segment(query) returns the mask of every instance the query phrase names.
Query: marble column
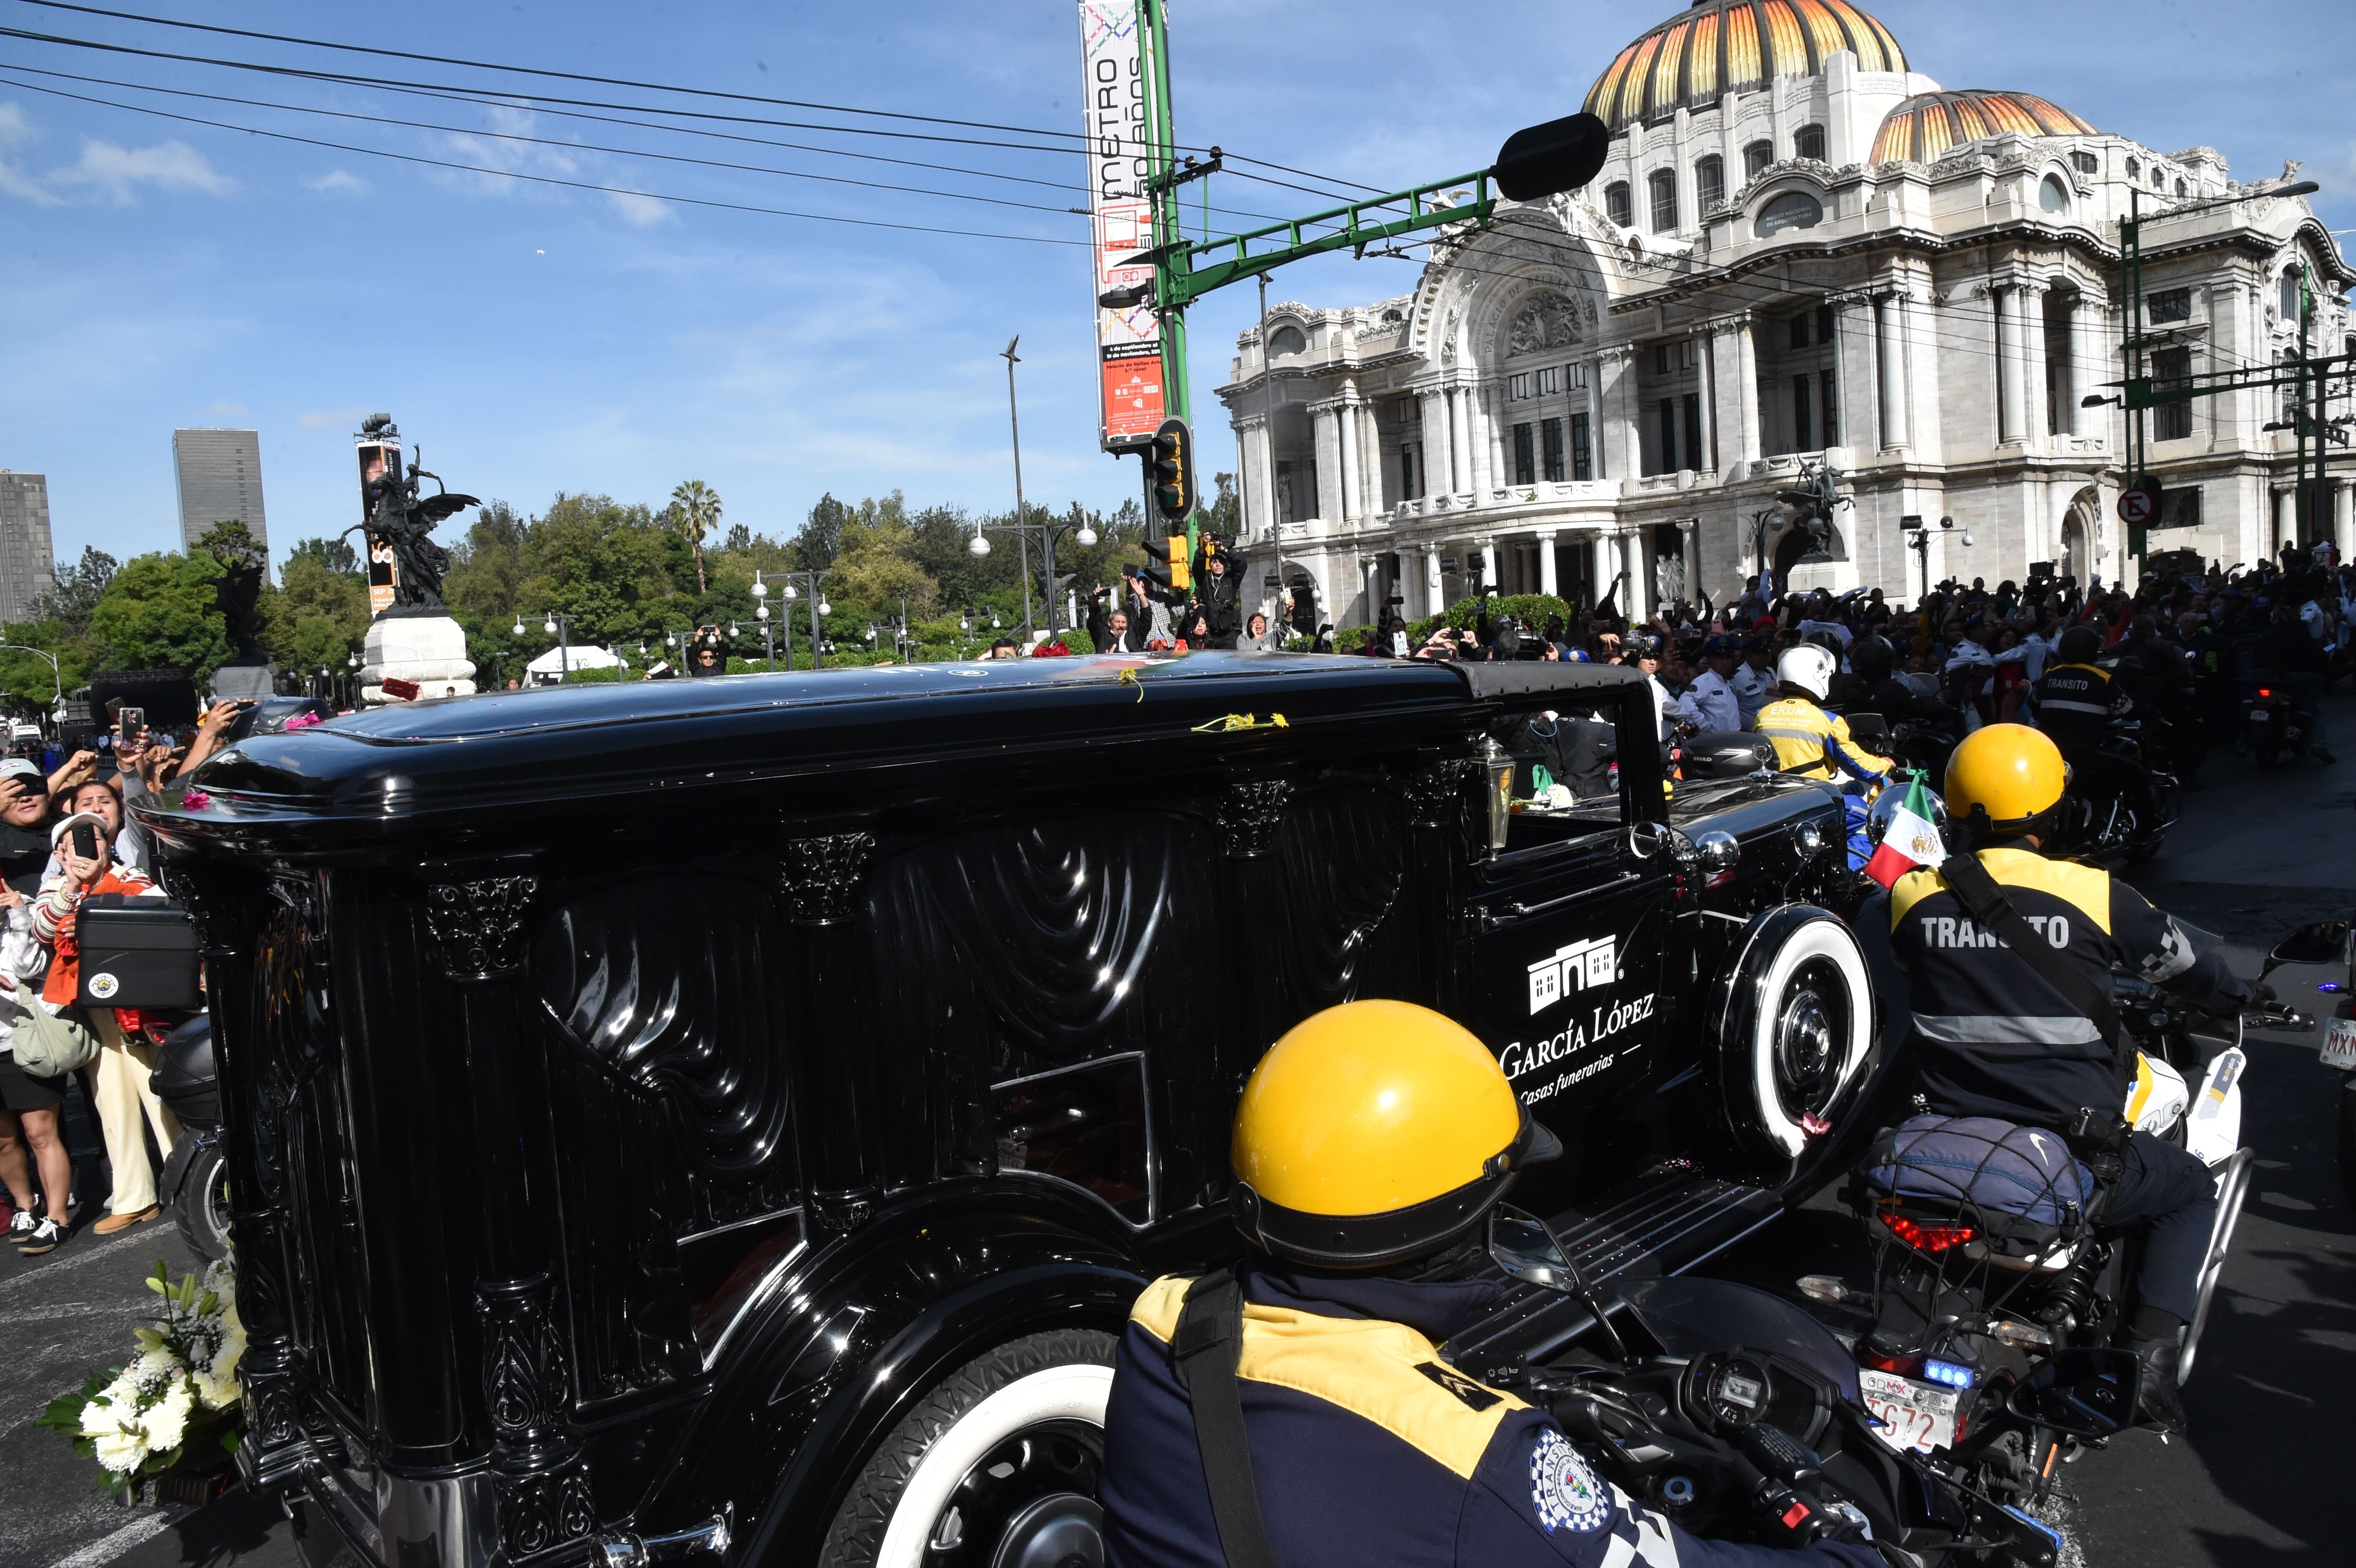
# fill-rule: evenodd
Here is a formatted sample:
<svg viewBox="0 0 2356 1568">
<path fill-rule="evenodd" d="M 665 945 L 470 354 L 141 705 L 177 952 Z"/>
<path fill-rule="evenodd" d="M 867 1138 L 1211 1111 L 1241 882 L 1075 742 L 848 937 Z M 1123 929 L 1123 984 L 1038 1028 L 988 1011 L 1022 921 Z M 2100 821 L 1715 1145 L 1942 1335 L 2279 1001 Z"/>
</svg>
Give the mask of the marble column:
<svg viewBox="0 0 2356 1568">
<path fill-rule="evenodd" d="M 1861 461 L 1869 458 L 1880 445 L 1875 421 L 1878 400 L 1873 376 L 1874 352 L 1873 320 L 1869 301 L 1853 295 L 1835 304 L 1837 383 L 1840 444 L 1854 451 Z"/>
<path fill-rule="evenodd" d="M 1604 442 L 1605 421 L 1601 391 L 1603 382 L 1602 361 L 1599 358 L 1589 362 L 1584 366 L 1585 399 L 1589 419 L 1592 478 L 1599 480 L 1605 479 L 1613 472 L 1608 465 Z"/>
<path fill-rule="evenodd" d="M 1340 442 L 1336 405 L 1328 403 L 1312 407 L 1314 444 L 1315 480 L 1317 491 L 1314 517 L 1328 519 L 1339 517 L 1343 496 Z M 1298 516 L 1301 511 L 1296 496 L 1295 511 Z"/>
<path fill-rule="evenodd" d="M 1550 530 L 1541 530 L 1537 535 L 1538 592 L 1554 597 L 1558 594 L 1556 534 Z"/>
<path fill-rule="evenodd" d="M 2117 347 L 2109 341 L 2104 309 L 2082 293 L 2072 314 L 2072 366 L 2069 412 L 2073 434 L 2108 438 L 2114 413 L 2107 404 L 2090 409 L 2081 406 L 2088 395 L 2111 395 L 2115 389 L 2103 388 L 2103 381 L 2117 379 L 2112 368 Z"/>
<path fill-rule="evenodd" d="M 1909 445 L 1901 365 L 1902 350 L 1897 326 L 1898 301 L 1885 294 L 1873 301 L 1872 316 L 1875 337 L 1874 368 L 1879 447 L 1884 451 L 1902 449 Z"/>
<path fill-rule="evenodd" d="M 1627 573 L 1627 612 L 1632 626 L 1649 617 L 1652 610 L 1651 552 L 1645 529 L 1639 528 L 1622 536 L 1622 568 Z"/>
<path fill-rule="evenodd" d="M 2283 545 L 2296 540 L 2297 527 L 2296 489 L 2273 492 L 2273 523 L 2270 550 L 2277 553 Z"/>
<path fill-rule="evenodd" d="M 1937 416 L 1941 402 L 1941 347 L 1929 304 L 1902 291 L 1894 302 L 1898 315 L 1901 353 L 1897 368 L 1903 390 L 1902 414 L 1914 456 L 1920 462 L 1935 463 L 1943 461 L 1944 439 Z M 1973 357 L 1959 358 L 1958 374 L 1972 374 Z"/>
<path fill-rule="evenodd" d="M 1379 423 L 1373 404 L 1361 403 L 1355 411 L 1360 434 L 1360 466 L 1362 498 L 1360 516 L 1371 518 L 1384 512 L 1384 472 L 1382 464 Z"/>
<path fill-rule="evenodd" d="M 1470 492 L 1474 486 L 1471 463 L 1470 414 L 1471 390 L 1468 387 L 1451 388 L 1449 396 L 1450 454 L 1451 480 L 1451 493 L 1460 495 Z"/>
<path fill-rule="evenodd" d="M 1359 624 L 1379 627 L 1384 618 L 1381 560 L 1379 556 L 1368 555 L 1363 561 L 1364 592 L 1363 611 L 1355 617 Z"/>
<path fill-rule="evenodd" d="M 1602 421 L 1596 433 L 1600 449 L 1606 454 L 1607 472 L 1615 478 L 1629 479 L 1641 474 L 1641 447 L 1635 406 L 1636 379 L 1633 364 L 1635 348 L 1623 347 L 1605 350 L 1599 357 L 1601 386 Z"/>
<path fill-rule="evenodd" d="M 1713 424 L 1719 442 L 1717 459 L 1723 471 L 1758 460 L 1762 452 L 1755 343 L 1748 315 L 1716 324 L 1713 355 Z"/>
<path fill-rule="evenodd" d="M 2356 558 L 2356 489 L 2346 480 L 2333 482 L 2329 493 L 2333 521 L 2332 535 L 2341 564 Z"/>
<path fill-rule="evenodd" d="M 1266 419 L 1254 415 L 1241 421 L 1244 494 L 1243 497 L 1248 528 L 1264 537 L 1276 519 L 1271 437 Z"/>
<path fill-rule="evenodd" d="M 1439 614 L 1445 607 L 1440 550 L 1440 543 L 1435 542 L 1423 546 L 1423 607 L 1420 615 L 1427 617 Z"/>
<path fill-rule="evenodd" d="M 1483 581 L 1484 585 L 1502 586 L 1498 570 L 1497 553 L 1494 537 L 1483 540 L 1481 546 L 1483 567 Z"/>
<path fill-rule="evenodd" d="M 1359 432 L 1355 400 L 1346 394 L 1333 414 L 1338 434 L 1338 461 L 1340 485 L 1335 504 L 1328 509 L 1328 516 L 1344 522 L 1355 522 L 1361 516 Z"/>
<path fill-rule="evenodd" d="M 1475 386 L 1466 389 L 1465 400 L 1471 415 L 1469 486 L 1476 505 L 1486 497 L 1492 486 L 1494 471 L 1490 461 L 1494 443 L 1490 402 L 1493 389 L 1485 386 Z"/>
<path fill-rule="evenodd" d="M 2037 447 L 2046 446 L 2057 422 L 2049 412 L 2045 319 L 2046 284 L 2040 282 L 2023 285 L 2018 292 L 2020 330 L 2019 344 L 2020 375 L 2023 389 L 2023 434 Z"/>
<path fill-rule="evenodd" d="M 2021 383 L 2020 291 L 2011 283 L 1991 285 L 1990 292 L 1997 398 L 1997 443 L 2001 443 L 2021 441 L 2026 433 L 2023 390 Z"/>
<path fill-rule="evenodd" d="M 1419 494 L 1428 500 L 1449 492 L 1448 421 L 1445 394 L 1438 389 L 1429 389 L 1419 394 L 1422 441 L 1419 453 Z"/>
<path fill-rule="evenodd" d="M 1684 598 L 1698 609 L 1702 587 L 1698 549 L 1699 519 L 1682 519 L 1678 525 L 1681 536 L 1684 573 Z"/>
<path fill-rule="evenodd" d="M 1700 394 L 1697 404 L 1700 427 L 1697 443 L 1700 453 L 1700 462 L 1706 471 L 1714 474 L 1721 472 L 1721 460 L 1718 451 L 1718 423 L 1716 405 L 1717 374 L 1714 335 L 1704 331 L 1693 338 L 1699 372 Z"/>
<path fill-rule="evenodd" d="M 1617 574 L 1615 541 L 1607 531 L 1598 530 L 1592 540 L 1592 557 L 1593 604 L 1599 604 L 1606 598 L 1614 595 L 1614 580 Z M 1624 609 L 1624 599 L 1621 603 Z"/>
</svg>

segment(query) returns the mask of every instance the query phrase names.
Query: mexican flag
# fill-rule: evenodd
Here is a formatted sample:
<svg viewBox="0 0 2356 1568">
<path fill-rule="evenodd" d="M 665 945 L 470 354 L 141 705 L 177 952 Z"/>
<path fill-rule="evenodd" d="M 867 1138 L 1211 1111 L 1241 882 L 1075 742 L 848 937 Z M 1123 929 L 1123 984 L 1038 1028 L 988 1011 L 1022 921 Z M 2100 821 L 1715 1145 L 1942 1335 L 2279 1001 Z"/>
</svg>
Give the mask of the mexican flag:
<svg viewBox="0 0 2356 1568">
<path fill-rule="evenodd" d="M 1912 779 L 1903 800 L 1892 816 L 1881 840 L 1864 868 L 1866 874 L 1886 889 L 1891 887 L 1902 876 L 1918 866 L 1937 865 L 1946 854 L 1939 832 L 1931 819 L 1933 809 L 1919 772 Z"/>
</svg>

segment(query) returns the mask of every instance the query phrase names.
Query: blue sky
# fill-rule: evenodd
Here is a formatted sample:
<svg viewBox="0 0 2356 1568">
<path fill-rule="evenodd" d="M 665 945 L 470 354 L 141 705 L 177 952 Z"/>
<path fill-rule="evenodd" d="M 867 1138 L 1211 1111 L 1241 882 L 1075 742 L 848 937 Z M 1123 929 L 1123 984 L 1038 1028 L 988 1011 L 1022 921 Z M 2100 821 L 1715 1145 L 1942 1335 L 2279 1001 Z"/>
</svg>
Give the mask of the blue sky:
<svg viewBox="0 0 2356 1568">
<path fill-rule="evenodd" d="M 257 427 L 275 548 L 357 521 L 349 432 L 365 411 L 388 409 L 453 486 L 537 511 L 561 487 L 659 503 L 679 480 L 703 477 L 725 497 L 727 522 L 789 535 L 822 491 L 997 507 L 1011 502 L 1002 347 L 1019 331 L 1027 495 L 1110 507 L 1136 491 L 1136 470 L 1097 451 L 1086 250 L 820 223 L 503 179 L 474 168 L 888 221 L 1082 240 L 1078 217 L 656 162 L 654 149 L 1066 206 L 1080 193 L 457 103 L 0 38 L 0 466 L 48 474 L 59 556 L 177 548 L 169 432 L 178 424 Z M 1573 111 L 1616 48 L 1675 5 L 1181 0 L 1173 22 L 1179 138 L 1390 188 L 1484 165 L 1512 128 Z M 371 31 L 350 6 L 112 0 L 119 9 L 510 63 L 1060 130 L 1077 125 L 1078 27 L 1071 0 L 875 5 L 411 4 Z M 2250 180 L 2301 157 L 2332 227 L 2356 225 L 2356 142 L 2340 108 L 2356 23 L 2348 4 L 1886 1 L 1874 8 L 1922 69 L 1950 87 L 2023 88 L 2164 150 L 2213 144 Z M 0 0 L 0 27 L 253 60 L 448 82 L 466 72 L 167 30 Z M 1255 306 L 1247 284 L 1195 308 L 1193 363 L 1209 466 L 1232 467 L 1232 445 L 1209 396 Z M 1078 157 L 744 127 L 749 133 L 1076 184 Z M 1414 265 L 1334 257 L 1281 272 L 1272 295 L 1336 304 L 1410 289 Z M 442 123 L 454 132 L 371 125 L 17 75 L 11 65 Z M 31 91 L 28 83 L 464 165 L 435 168 L 156 118 Z M 1322 206 L 1310 195 L 1220 176 L 1214 206 L 1279 216 Z M 489 130 L 566 144 L 498 142 Z"/>
</svg>

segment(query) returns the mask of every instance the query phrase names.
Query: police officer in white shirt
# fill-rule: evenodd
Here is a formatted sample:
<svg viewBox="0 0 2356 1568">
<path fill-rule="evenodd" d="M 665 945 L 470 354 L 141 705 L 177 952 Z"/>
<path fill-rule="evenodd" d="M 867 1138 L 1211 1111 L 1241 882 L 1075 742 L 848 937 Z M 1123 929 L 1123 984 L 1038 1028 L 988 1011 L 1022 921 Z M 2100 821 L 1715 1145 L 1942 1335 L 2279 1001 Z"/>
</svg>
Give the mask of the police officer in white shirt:
<svg viewBox="0 0 2356 1568">
<path fill-rule="evenodd" d="M 1735 668 L 1730 679 L 1738 698 L 1741 729 L 1752 728 L 1759 709 L 1776 699 L 1777 687 L 1772 645 L 1766 636 L 1754 634 L 1741 644 L 1742 663 Z"/>
<path fill-rule="evenodd" d="M 1709 638 L 1700 652 L 1705 669 L 1667 710 L 1672 717 L 1692 724 L 1703 732 L 1740 731 L 1745 724 L 1740 692 L 1734 681 L 1739 658 L 1733 639 L 1721 635 Z"/>
</svg>

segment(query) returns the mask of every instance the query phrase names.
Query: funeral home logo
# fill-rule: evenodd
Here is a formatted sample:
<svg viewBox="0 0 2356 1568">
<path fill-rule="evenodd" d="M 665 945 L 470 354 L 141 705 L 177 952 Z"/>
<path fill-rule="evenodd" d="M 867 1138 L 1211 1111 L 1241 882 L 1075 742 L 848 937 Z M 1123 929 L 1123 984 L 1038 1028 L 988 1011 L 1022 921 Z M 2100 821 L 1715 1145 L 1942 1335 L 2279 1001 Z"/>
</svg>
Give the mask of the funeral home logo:
<svg viewBox="0 0 2356 1568">
<path fill-rule="evenodd" d="M 1532 1016 L 1560 1001 L 1574 991 L 1583 991 L 1591 987 L 1609 986 L 1617 978 L 1616 935 L 1608 934 L 1569 944 L 1527 967 L 1529 1011 Z"/>
</svg>

